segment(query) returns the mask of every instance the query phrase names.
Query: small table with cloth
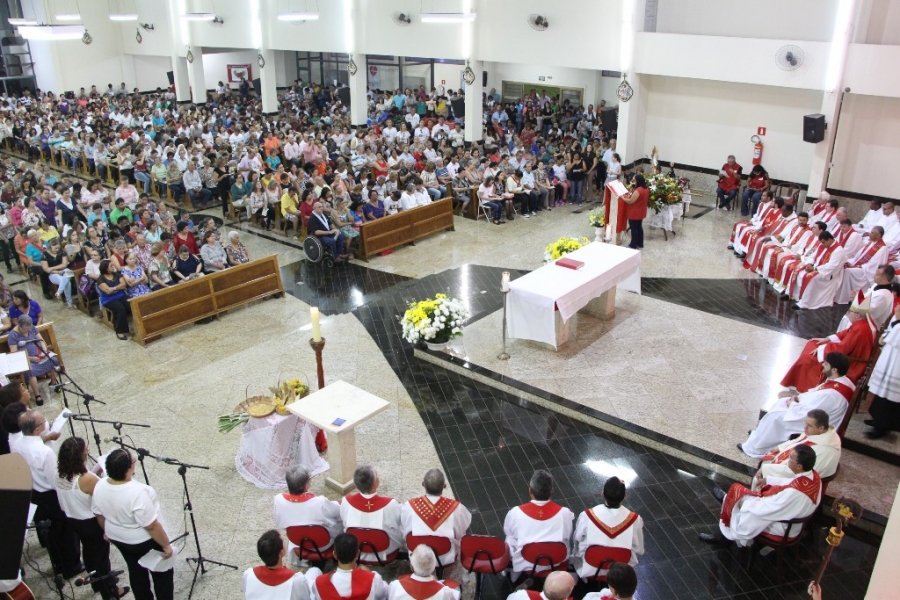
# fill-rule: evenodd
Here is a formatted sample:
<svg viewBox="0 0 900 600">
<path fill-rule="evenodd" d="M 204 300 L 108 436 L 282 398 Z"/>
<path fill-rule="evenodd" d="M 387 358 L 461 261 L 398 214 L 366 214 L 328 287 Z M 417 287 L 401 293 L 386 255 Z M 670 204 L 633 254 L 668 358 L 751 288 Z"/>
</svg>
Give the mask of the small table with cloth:
<svg viewBox="0 0 900 600">
<path fill-rule="evenodd" d="M 311 477 L 328 470 L 329 464 L 318 455 L 315 442 L 318 428 L 292 414 L 284 416 L 274 413 L 264 418 L 251 418 L 243 425 L 240 446 L 235 462 L 236 469 L 243 478 L 258 487 L 264 489 L 282 489 L 286 487 L 285 474 L 290 466 L 301 465 L 309 471 Z"/>
</svg>

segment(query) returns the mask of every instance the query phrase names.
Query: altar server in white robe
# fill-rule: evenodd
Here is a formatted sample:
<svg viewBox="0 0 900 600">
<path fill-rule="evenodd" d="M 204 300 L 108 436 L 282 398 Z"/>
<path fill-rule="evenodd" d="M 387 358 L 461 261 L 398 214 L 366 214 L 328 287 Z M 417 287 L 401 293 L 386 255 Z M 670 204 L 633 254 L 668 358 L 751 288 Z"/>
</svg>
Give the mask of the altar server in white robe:
<svg viewBox="0 0 900 600">
<path fill-rule="evenodd" d="M 765 534 L 779 538 L 785 534 L 786 526 L 781 521 L 803 518 L 813 513 L 821 501 L 821 479 L 814 469 L 817 454 L 808 446 L 801 445 L 794 448 L 789 461 L 791 477 L 773 477 L 765 480 L 759 492 L 738 483 L 733 484 L 724 497 L 719 524 L 720 535 L 703 533 L 699 535 L 700 540 L 709 543 L 725 543 L 729 540 L 736 542 L 738 546 L 750 546 L 758 535 Z M 800 534 L 801 524 L 795 524 L 789 534 L 790 538 Z"/>
<path fill-rule="evenodd" d="M 822 478 L 827 478 L 835 474 L 839 464 L 841 453 L 841 440 L 834 426 L 830 424 L 828 413 L 820 409 L 813 409 L 806 415 L 804 433 L 797 438 L 787 441 L 772 449 L 767 455 L 763 457 L 761 467 L 753 478 L 751 489 L 758 490 L 761 486 L 761 480 L 773 477 L 791 477 L 789 457 L 796 446 L 803 445 L 810 446 L 816 454 L 816 470 Z"/>
<path fill-rule="evenodd" d="M 854 226 L 855 229 L 861 233 L 869 232 L 872 228 L 878 224 L 882 216 L 882 202 L 877 199 L 870 201 L 870 208 L 863 220 Z"/>
<path fill-rule="evenodd" d="M 359 466 L 354 473 L 354 484 L 359 492 L 345 496 L 342 500 L 340 507 L 341 519 L 346 530 L 350 527 L 379 529 L 385 531 L 389 538 L 389 548 L 380 554 L 382 562 L 389 556 L 404 546 L 400 517 L 400 505 L 395 499 L 378 495 L 377 490 L 380 483 L 377 473 L 372 466 Z M 362 553 L 362 559 L 368 561 L 373 561 L 377 558 L 371 553 Z"/>
<path fill-rule="evenodd" d="M 570 573 L 562 571 L 555 571 L 547 576 L 544 582 L 543 588 L 541 592 L 533 590 L 525 589 L 518 590 L 507 596 L 506 600 L 566 600 L 571 598 L 576 582 L 574 578 Z"/>
<path fill-rule="evenodd" d="M 893 310 L 894 297 L 891 288 L 896 272 L 892 265 L 888 264 L 878 268 L 875 275 L 875 282 L 864 294 L 870 305 L 868 314 L 877 330 L 885 325 Z M 845 315 L 839 324 L 837 331 L 839 332 L 850 327 L 852 323 L 849 317 Z"/>
<path fill-rule="evenodd" d="M 818 386 L 804 393 L 778 398 L 744 443 L 737 445 L 738 449 L 754 458 L 762 458 L 774 447 L 788 440 L 791 435 L 803 433 L 806 416 L 810 410 L 821 409 L 828 413 L 830 422 L 838 425 L 842 422 L 848 408 L 848 404 L 855 390 L 855 385 L 846 375 L 849 365 L 848 357 L 838 353 L 828 353 L 823 364 L 823 370 L 827 377 L 826 381 Z"/>
<path fill-rule="evenodd" d="M 342 533 L 335 538 L 334 553 L 337 564 L 334 571 L 324 574 L 316 567 L 309 568 L 306 573 L 306 578 L 309 584 L 312 600 L 346 600 L 351 598 L 355 600 L 388 600 L 389 586 L 376 571 L 356 565 L 360 555 L 358 539 L 353 535 Z"/>
<path fill-rule="evenodd" d="M 445 475 L 438 469 L 431 469 L 426 473 L 422 484 L 425 490 L 425 495 L 411 499 L 401 507 L 401 522 L 404 539 L 410 534 L 414 536 L 433 536 L 444 537 L 450 540 L 451 548 L 449 552 L 439 557 L 441 565 L 448 566 L 456 560 L 461 538 L 465 535 L 472 521 L 471 512 L 458 501 L 442 496 L 443 492 L 446 488 Z"/>
<path fill-rule="evenodd" d="M 874 226 L 869 233 L 868 242 L 863 245 L 856 255 L 849 258 L 845 265 L 842 281 L 835 298 L 836 303 L 845 304 L 851 301 L 856 291 L 867 288 L 873 284 L 876 271 L 880 265 L 887 264 L 888 256 L 888 250 L 883 239 L 884 229 L 880 226 Z"/>
<path fill-rule="evenodd" d="M 433 551 L 428 546 L 420 545 L 410 554 L 410 564 L 413 574 L 402 576 L 390 583 L 389 588 L 389 600 L 459 600 L 460 592 L 458 584 L 452 580 L 440 581 L 434 575 L 437 562 Z"/>
<path fill-rule="evenodd" d="M 849 218 L 845 218 L 840 222 L 840 226 L 835 236 L 836 241 L 841 245 L 844 250 L 846 257 L 849 259 L 857 254 L 863 245 L 865 241 L 861 234 L 853 229 L 853 223 Z"/>
<path fill-rule="evenodd" d="M 344 530 L 341 520 L 339 504 L 325 497 L 309 493 L 310 477 L 308 470 L 302 466 L 296 465 L 288 469 L 285 476 L 289 492 L 276 495 L 274 499 L 274 518 L 276 527 L 285 531 L 288 527 L 303 525 L 320 525 L 328 531 L 329 537 L 328 543 L 318 550 L 325 550 L 331 547 L 336 536 Z M 299 564 L 299 559 L 294 552 L 295 545 L 288 541 L 288 548 L 292 564 Z"/>
<path fill-rule="evenodd" d="M 245 600 L 309 600 L 310 596 L 309 584 L 304 574 L 292 570 L 284 566 L 283 562 L 286 551 L 281 535 L 277 530 L 269 530 L 262 535 L 257 542 L 257 551 L 264 564 L 260 566 L 248 568 L 243 574 L 242 585 L 242 590 Z"/>
<path fill-rule="evenodd" d="M 900 305 L 898 305 L 882 339 L 883 347 L 874 367 L 868 383 L 869 390 L 874 396 L 869 412 L 872 418 L 864 421 L 871 429 L 864 434 L 870 439 L 877 439 L 883 437 L 893 431 L 900 431 Z"/>
<path fill-rule="evenodd" d="M 819 240 L 822 246 L 813 264 L 809 265 L 797 278 L 791 297 L 798 299 L 793 308 L 806 309 L 814 309 L 833 305 L 835 296 L 841 284 L 846 256 L 843 248 L 838 245 L 832 235 L 826 231 L 819 235 Z"/>
<path fill-rule="evenodd" d="M 638 557 L 644 553 L 643 520 L 638 514 L 622 506 L 626 493 L 626 484 L 617 477 L 611 477 L 606 482 L 602 493 L 604 503 L 588 509 L 580 514 L 576 523 L 573 539 L 573 561 L 577 574 L 584 579 L 593 577 L 597 568 L 588 564 L 584 559 L 587 549 L 595 545 L 607 547 L 630 549 L 631 555 L 628 564 L 635 567 L 638 563 Z M 599 573 L 605 576 L 606 568 Z"/>
<path fill-rule="evenodd" d="M 760 273 L 780 292 L 785 290 L 776 279 L 779 263 L 782 259 L 793 258 L 801 258 L 817 239 L 819 230 L 809 225 L 809 218 L 806 213 L 800 213 L 797 220 L 797 224 L 792 230 L 789 236 L 784 239 L 777 247 L 773 247 L 771 251 L 764 252 Z"/>
<path fill-rule="evenodd" d="M 530 502 L 513 508 L 507 513 L 504 523 L 504 533 L 511 552 L 513 576 L 514 581 L 522 572 L 531 570 L 533 564 L 522 557 L 522 549 L 526 544 L 534 542 L 563 542 L 569 549 L 573 525 L 574 515 L 568 508 L 561 506 L 550 500 L 554 487 L 553 475 L 544 470 L 536 470 L 529 481 L 529 490 Z M 541 565 L 535 570 L 540 571 L 546 570 L 548 566 Z"/>
</svg>

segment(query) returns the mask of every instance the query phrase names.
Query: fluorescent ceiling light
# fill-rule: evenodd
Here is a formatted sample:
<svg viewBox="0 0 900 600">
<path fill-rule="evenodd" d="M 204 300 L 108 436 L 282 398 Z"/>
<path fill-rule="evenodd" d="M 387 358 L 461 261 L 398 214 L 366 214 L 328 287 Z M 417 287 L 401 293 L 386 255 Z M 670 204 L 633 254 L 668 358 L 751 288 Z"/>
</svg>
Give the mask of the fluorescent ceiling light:
<svg viewBox="0 0 900 600">
<path fill-rule="evenodd" d="M 449 23 L 470 22 L 474 21 L 476 17 L 476 13 L 467 12 L 469 13 L 421 13 L 421 21 L 427 23 Z"/>
<path fill-rule="evenodd" d="M 129 14 L 121 13 L 116 13 L 112 14 L 109 14 L 109 19 L 113 21 L 138 21 L 138 14 L 134 13 Z"/>
<path fill-rule="evenodd" d="M 33 40 L 78 40 L 82 38 L 85 32 L 85 27 L 82 25 L 44 25 L 42 26 L 23 26 L 19 27 L 18 32 L 23 38 Z"/>
<path fill-rule="evenodd" d="M 37 21 L 33 19 L 23 18 L 12 18 L 8 19 L 8 24 L 15 26 L 30 26 L 37 25 Z"/>
<path fill-rule="evenodd" d="M 213 21 L 216 17 L 215 13 L 186 13 L 183 18 L 188 21 Z"/>
<path fill-rule="evenodd" d="M 319 20 L 319 12 L 289 12 L 287 13 L 279 13 L 276 18 L 281 21 L 298 21 Z"/>
<path fill-rule="evenodd" d="M 80 21 L 81 19 L 80 14 L 74 13 L 65 13 L 61 14 L 55 15 L 55 19 L 59 21 Z"/>
</svg>

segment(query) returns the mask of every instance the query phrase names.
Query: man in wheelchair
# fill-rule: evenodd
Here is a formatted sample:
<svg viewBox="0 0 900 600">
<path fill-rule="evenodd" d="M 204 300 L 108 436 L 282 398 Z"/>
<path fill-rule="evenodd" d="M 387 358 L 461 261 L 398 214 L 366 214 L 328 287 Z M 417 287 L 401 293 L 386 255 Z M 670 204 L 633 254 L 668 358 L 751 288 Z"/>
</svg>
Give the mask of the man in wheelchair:
<svg viewBox="0 0 900 600">
<path fill-rule="evenodd" d="M 345 245 L 345 236 L 331 222 L 328 216 L 323 211 L 323 206 L 321 202 L 316 202 L 313 206 L 313 212 L 309 219 L 308 226 L 308 233 L 315 236 L 330 249 L 334 257 L 334 263 L 339 264 L 349 260 L 349 256 L 346 252 Z"/>
</svg>

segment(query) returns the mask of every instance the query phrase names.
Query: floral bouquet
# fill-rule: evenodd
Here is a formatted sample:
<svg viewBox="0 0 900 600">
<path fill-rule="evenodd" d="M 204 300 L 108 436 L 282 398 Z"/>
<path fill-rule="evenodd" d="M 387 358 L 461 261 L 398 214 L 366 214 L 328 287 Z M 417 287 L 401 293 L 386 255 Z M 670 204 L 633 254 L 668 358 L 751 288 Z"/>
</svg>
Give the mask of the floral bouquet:
<svg viewBox="0 0 900 600">
<path fill-rule="evenodd" d="M 469 312 L 460 300 L 439 293 L 432 299 L 411 302 L 408 308 L 400 319 L 403 332 L 403 338 L 407 341 L 414 344 L 421 340 L 433 343 L 447 343 L 452 339 L 461 335 L 463 322 L 469 317 Z"/>
<path fill-rule="evenodd" d="M 589 213 L 588 217 L 591 226 L 597 228 L 606 226 L 605 212 L 605 208 L 601 207 Z"/>
<path fill-rule="evenodd" d="M 649 207 L 658 213 L 666 206 L 677 204 L 681 202 L 682 190 L 677 179 L 663 174 L 650 176 L 647 182 L 649 190 Z"/>
<path fill-rule="evenodd" d="M 558 259 L 565 255 L 581 248 L 590 242 L 586 237 L 576 238 L 562 237 L 545 247 L 544 261 L 547 262 Z"/>
</svg>

